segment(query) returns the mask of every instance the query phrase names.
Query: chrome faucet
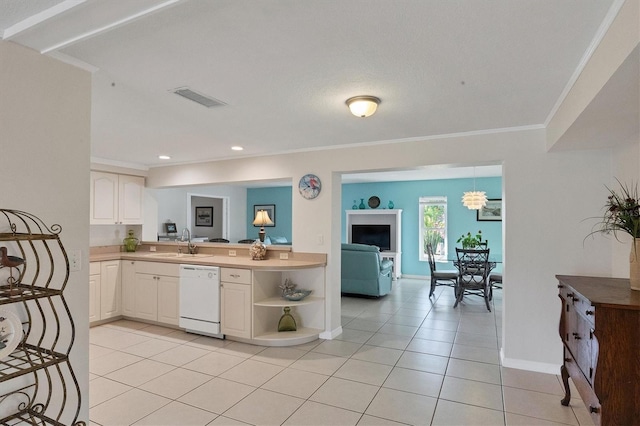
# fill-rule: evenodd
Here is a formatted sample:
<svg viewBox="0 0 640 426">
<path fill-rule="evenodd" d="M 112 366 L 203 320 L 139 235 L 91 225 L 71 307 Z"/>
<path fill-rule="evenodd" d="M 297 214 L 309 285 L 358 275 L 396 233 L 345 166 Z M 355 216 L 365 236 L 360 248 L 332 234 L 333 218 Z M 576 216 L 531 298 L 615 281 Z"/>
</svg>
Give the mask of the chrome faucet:
<svg viewBox="0 0 640 426">
<path fill-rule="evenodd" d="M 191 243 L 191 236 L 190 232 L 188 228 L 184 228 L 182 232 L 181 241 L 184 242 L 185 240 L 185 232 L 187 236 L 186 242 L 187 240 L 187 245 L 188 253 L 191 254 L 195 254 L 197 246 Z M 179 243 L 178 245 L 178 250 L 180 254 L 181 252 L 181 247 Z"/>
</svg>

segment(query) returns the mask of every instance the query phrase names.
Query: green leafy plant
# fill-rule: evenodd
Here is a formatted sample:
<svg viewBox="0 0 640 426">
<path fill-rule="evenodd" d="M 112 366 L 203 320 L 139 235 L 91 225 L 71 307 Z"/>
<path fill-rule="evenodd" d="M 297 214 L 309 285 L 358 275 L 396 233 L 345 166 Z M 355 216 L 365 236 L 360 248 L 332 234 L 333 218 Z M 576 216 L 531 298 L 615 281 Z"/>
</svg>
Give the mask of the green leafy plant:
<svg viewBox="0 0 640 426">
<path fill-rule="evenodd" d="M 481 246 L 482 242 L 482 232 L 480 229 L 477 234 L 473 235 L 469 232 L 467 234 L 463 234 L 457 241 L 457 243 L 461 243 L 464 249 L 472 249 Z"/>
<path fill-rule="evenodd" d="M 607 188 L 610 193 L 604 206 L 605 212 L 599 222 L 594 226 L 594 230 L 590 235 L 597 233 L 613 234 L 618 239 L 618 232 L 622 232 L 628 234 L 634 238 L 640 238 L 640 202 L 637 184 L 631 187 L 622 183 L 616 179 L 620 187 L 619 191 L 614 190 Z"/>
</svg>

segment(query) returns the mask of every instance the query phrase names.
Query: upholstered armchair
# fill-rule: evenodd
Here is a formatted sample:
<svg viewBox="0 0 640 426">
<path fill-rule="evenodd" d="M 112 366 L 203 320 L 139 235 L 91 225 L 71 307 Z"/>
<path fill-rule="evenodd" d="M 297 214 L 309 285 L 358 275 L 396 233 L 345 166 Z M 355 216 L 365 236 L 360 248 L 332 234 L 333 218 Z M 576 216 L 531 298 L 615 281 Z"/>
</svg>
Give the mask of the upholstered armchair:
<svg viewBox="0 0 640 426">
<path fill-rule="evenodd" d="M 389 260 L 381 260 L 379 247 L 361 244 L 343 244 L 341 252 L 341 290 L 343 294 L 351 294 L 378 297 L 386 295 L 391 291 L 392 285 L 392 270 L 393 262 Z"/>
</svg>

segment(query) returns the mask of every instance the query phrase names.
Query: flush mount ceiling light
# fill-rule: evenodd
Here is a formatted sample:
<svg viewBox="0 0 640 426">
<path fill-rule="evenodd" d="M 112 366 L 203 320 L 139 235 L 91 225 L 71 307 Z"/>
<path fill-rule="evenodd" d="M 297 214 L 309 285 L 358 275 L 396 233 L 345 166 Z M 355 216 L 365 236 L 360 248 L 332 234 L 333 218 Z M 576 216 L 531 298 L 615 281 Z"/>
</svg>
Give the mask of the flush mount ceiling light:
<svg viewBox="0 0 640 426">
<path fill-rule="evenodd" d="M 240 146 L 232 146 L 231 149 L 235 151 L 242 151 L 244 148 Z"/>
<path fill-rule="evenodd" d="M 368 117 L 372 115 L 376 112 L 378 104 L 382 101 L 378 98 L 373 96 L 356 96 L 346 100 L 346 104 L 347 104 L 352 114 L 356 116 L 361 118 Z"/>
<path fill-rule="evenodd" d="M 171 159 L 171 157 L 167 155 L 159 155 L 158 158 L 162 160 L 167 160 Z"/>
<path fill-rule="evenodd" d="M 462 199 L 463 205 L 469 209 L 474 210 L 478 210 L 485 206 L 486 206 L 487 200 L 486 193 L 483 191 L 476 191 L 475 184 L 475 166 L 474 169 L 474 190 L 472 191 L 464 192 Z"/>
</svg>

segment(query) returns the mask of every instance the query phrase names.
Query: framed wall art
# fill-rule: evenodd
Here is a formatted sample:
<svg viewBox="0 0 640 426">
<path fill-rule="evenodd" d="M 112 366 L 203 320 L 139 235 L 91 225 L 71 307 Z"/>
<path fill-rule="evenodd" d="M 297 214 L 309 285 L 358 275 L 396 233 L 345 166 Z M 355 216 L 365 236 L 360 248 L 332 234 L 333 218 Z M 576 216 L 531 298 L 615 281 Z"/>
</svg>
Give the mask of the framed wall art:
<svg viewBox="0 0 640 426">
<path fill-rule="evenodd" d="M 195 226 L 213 227 L 213 207 L 195 207 Z"/>
<path fill-rule="evenodd" d="M 477 221 L 502 221 L 502 199 L 489 199 L 484 207 L 478 210 L 477 211 Z"/>
<path fill-rule="evenodd" d="M 275 211 L 275 204 L 270 204 L 266 205 L 254 205 L 254 214 L 253 218 L 255 218 L 259 210 L 265 210 L 273 223 L 271 224 L 266 224 L 263 226 L 268 227 L 275 227 L 276 222 Z M 258 227 L 261 225 L 254 225 L 254 227 Z"/>
</svg>

